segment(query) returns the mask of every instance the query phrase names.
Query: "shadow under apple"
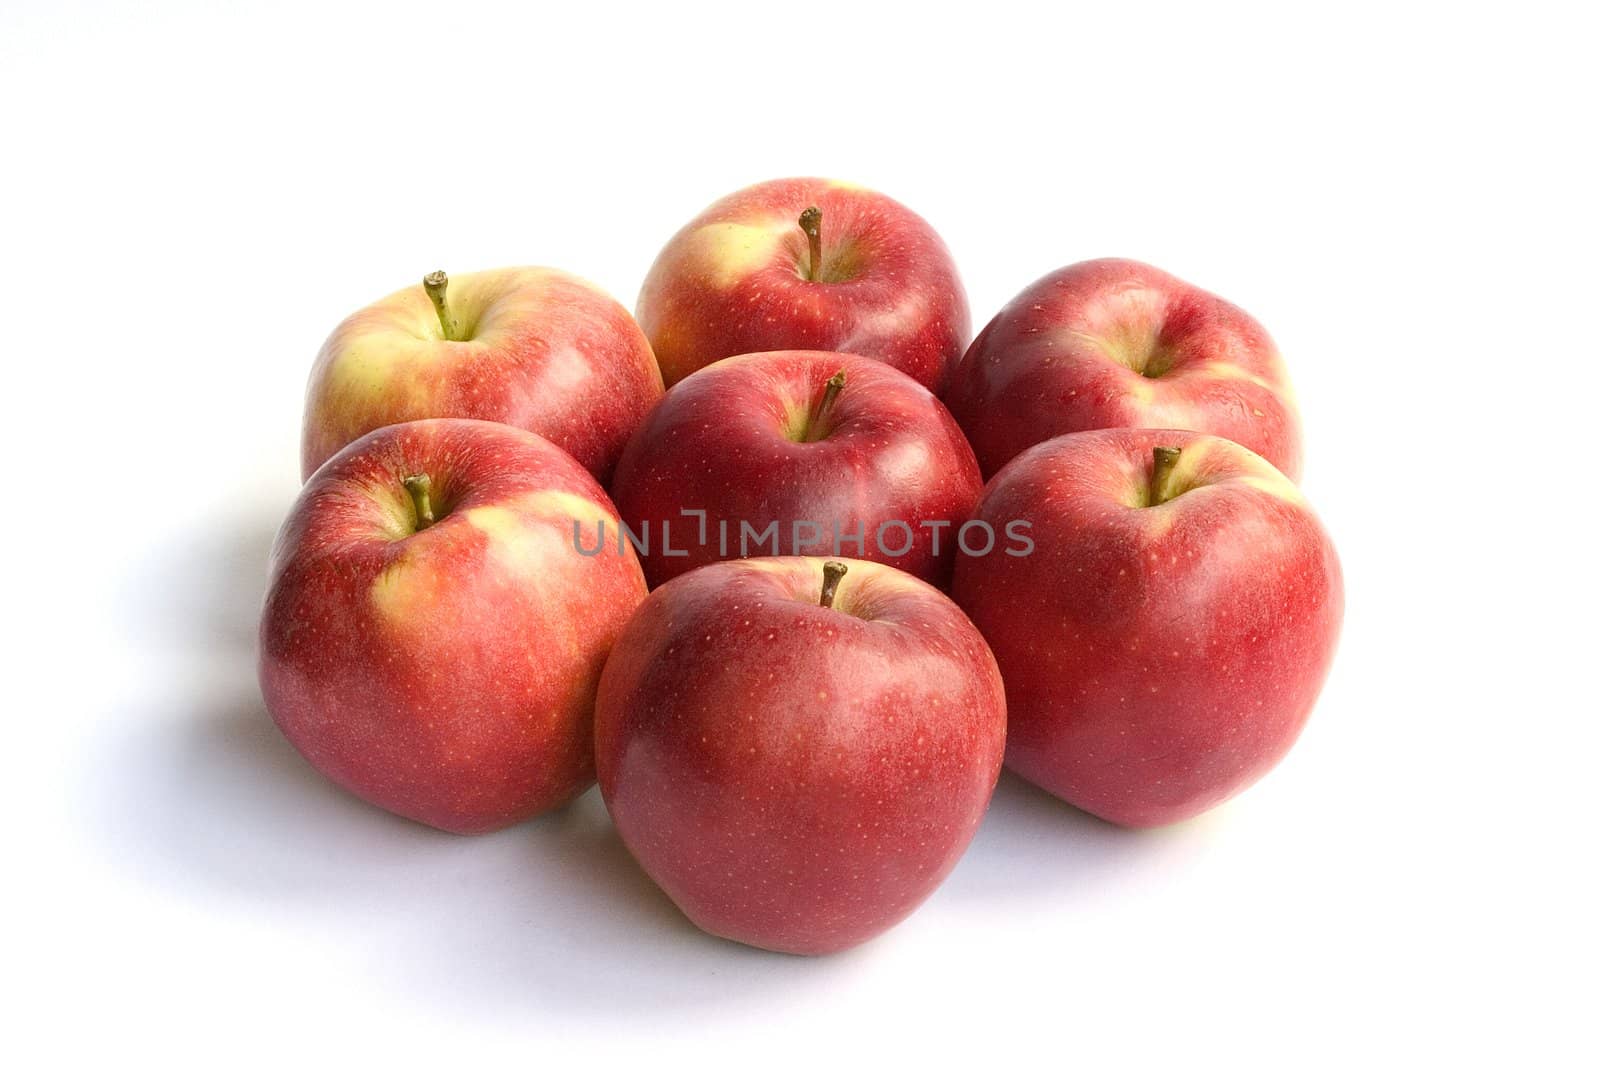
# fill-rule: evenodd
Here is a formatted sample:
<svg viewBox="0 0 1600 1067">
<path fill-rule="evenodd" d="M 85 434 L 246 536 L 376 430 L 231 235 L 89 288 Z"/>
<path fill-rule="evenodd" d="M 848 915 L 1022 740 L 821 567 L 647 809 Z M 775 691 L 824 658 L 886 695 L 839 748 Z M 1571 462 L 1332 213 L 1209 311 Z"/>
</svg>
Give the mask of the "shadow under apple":
<svg viewBox="0 0 1600 1067">
<path fill-rule="evenodd" d="M 218 909 L 267 918 L 349 957 L 364 980 L 468 1014 L 501 1011 L 533 999 L 557 1002 L 574 1019 L 666 1011 L 686 1002 L 781 996 L 793 984 L 825 980 L 835 963 L 776 956 L 706 936 L 693 927 L 632 861 L 593 789 L 564 809 L 495 834 L 470 839 L 442 833 L 388 814 L 343 792 L 308 765 L 274 726 L 255 687 L 255 631 L 276 515 L 220 516 L 203 538 L 162 548 L 121 587 L 117 611 L 134 647 L 168 669 L 113 717 L 124 727 L 95 740 L 75 784 L 84 826 L 114 869 L 202 910 Z"/>
<path fill-rule="evenodd" d="M 1215 811 L 1178 825 L 1152 830 L 1128 830 L 1075 808 L 1009 771 L 1003 771 L 983 824 L 960 863 L 939 892 L 942 899 L 978 907 L 992 907 L 997 901 L 1025 896 L 1045 896 L 1057 900 L 1079 893 L 1098 893 L 1113 885 L 1150 879 L 1153 870 L 1180 867 L 1202 856 L 1222 816 Z"/>
<path fill-rule="evenodd" d="M 181 543 L 167 544 L 124 580 L 115 599 L 120 623 L 133 647 L 176 653 L 191 659 L 216 661 L 231 654 L 232 661 L 253 663 L 260 610 L 266 589 L 271 548 L 283 513 L 257 509 L 246 515 L 220 517 L 204 525 L 204 531 Z"/>
<path fill-rule="evenodd" d="M 674 1004 L 782 995 L 787 979 L 802 985 L 824 979 L 834 963 L 775 956 L 709 937 L 695 929 L 641 871 L 624 848 L 593 788 L 564 809 L 498 833 L 469 839 L 438 832 L 376 809 L 325 781 L 282 737 L 253 692 L 236 690 L 207 710 L 130 713 L 127 734 L 110 740 L 89 773 L 90 817 L 106 854 L 144 881 L 185 900 L 282 919 L 354 953 L 355 969 L 406 994 L 470 1014 L 499 1012 L 531 997 L 559 1001 L 573 1018 L 670 1010 Z"/>
</svg>

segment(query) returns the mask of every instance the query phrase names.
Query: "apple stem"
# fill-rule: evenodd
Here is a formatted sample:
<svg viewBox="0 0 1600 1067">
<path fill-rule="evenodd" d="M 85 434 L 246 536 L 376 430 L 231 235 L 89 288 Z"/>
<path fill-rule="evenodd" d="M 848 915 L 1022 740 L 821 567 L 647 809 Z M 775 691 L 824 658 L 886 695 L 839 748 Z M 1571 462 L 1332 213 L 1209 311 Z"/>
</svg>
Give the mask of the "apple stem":
<svg viewBox="0 0 1600 1067">
<path fill-rule="evenodd" d="M 1164 503 L 1172 497 L 1172 476 L 1181 455 L 1181 448 L 1158 446 L 1154 448 L 1154 462 L 1151 488 L 1152 506 Z"/>
<path fill-rule="evenodd" d="M 459 340 L 457 325 L 450 314 L 446 298 L 446 292 L 448 281 L 446 273 L 442 271 L 434 271 L 423 278 L 423 286 L 434 306 L 445 340 Z"/>
<path fill-rule="evenodd" d="M 846 382 L 846 373 L 844 369 L 840 369 L 828 380 L 822 393 L 808 420 L 806 430 L 802 438 L 802 443 L 811 443 L 822 439 L 826 434 L 828 428 L 827 421 Z"/>
<path fill-rule="evenodd" d="M 839 585 L 848 568 L 843 563 L 836 561 L 827 561 L 823 567 L 823 582 L 818 606 L 825 608 L 832 608 Z"/>
<path fill-rule="evenodd" d="M 811 206 L 804 210 L 799 217 L 799 226 L 808 238 L 809 256 L 807 279 L 813 281 L 819 281 L 822 275 L 821 212 L 817 206 Z"/>
<path fill-rule="evenodd" d="M 431 503 L 431 479 L 426 473 L 407 476 L 401 481 L 410 495 L 415 513 L 417 531 L 426 529 L 434 523 L 435 518 Z"/>
</svg>

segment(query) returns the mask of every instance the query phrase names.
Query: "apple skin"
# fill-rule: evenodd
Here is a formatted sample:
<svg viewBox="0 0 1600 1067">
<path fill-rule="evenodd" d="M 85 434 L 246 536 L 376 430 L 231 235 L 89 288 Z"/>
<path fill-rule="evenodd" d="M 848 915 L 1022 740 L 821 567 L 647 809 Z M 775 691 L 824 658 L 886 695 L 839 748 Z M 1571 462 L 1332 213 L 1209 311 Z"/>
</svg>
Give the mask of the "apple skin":
<svg viewBox="0 0 1600 1067">
<path fill-rule="evenodd" d="M 1026 288 L 1001 310 L 972 343 L 944 398 L 970 440 L 986 478 L 1030 446 L 1063 434 L 1112 427 L 1182 428 L 1229 438 L 1261 454 L 1296 481 L 1303 465 L 1300 421 L 1282 358 L 1265 330 L 1240 308 L 1151 266 L 1124 259 L 1100 259 L 1059 269 Z"/>
<path fill-rule="evenodd" d="M 851 184 L 813 177 L 768 181 L 723 197 L 682 228 L 663 248 L 645 280 L 635 309 L 669 386 L 717 360 L 744 353 L 790 349 L 845 351 L 876 359 L 900 369 L 937 394 L 964 351 L 971 329 L 967 298 L 947 248 L 921 217 L 889 197 Z M 825 280 L 809 281 L 809 243 L 797 220 L 812 205 L 820 209 Z"/>
<path fill-rule="evenodd" d="M 447 340 L 432 302 L 421 284 L 405 288 L 350 316 L 333 331 L 316 359 L 308 384 L 302 440 L 302 475 L 306 478 L 347 443 L 380 426 L 436 417 L 466 418 L 501 422 L 540 434 L 571 454 L 602 482 L 606 481 L 630 434 L 664 391 L 660 373 L 644 335 L 622 305 L 583 279 L 549 267 L 516 267 L 450 276 L 446 292 L 449 308 L 468 336 L 468 340 Z"/>
<path fill-rule="evenodd" d="M 1171 430 L 1115 429 L 1062 436 L 1032 448 L 1008 464 L 987 487 L 976 515 L 992 523 L 1027 518 L 1036 547 L 1030 555 L 958 556 L 952 593 L 991 644 L 1005 679 L 1009 714 L 1007 767 L 1066 801 L 1115 824 L 1142 828 L 1181 821 L 1220 803 L 1258 779 L 1286 754 L 1307 719 L 1330 666 L 1344 609 L 1340 563 L 1325 531 L 1294 485 L 1260 456 L 1221 438 Z M 1182 449 L 1173 478 L 1181 492 L 1165 502 L 1146 507 L 1156 445 Z"/>
<path fill-rule="evenodd" d="M 868 940 L 903 919 L 940 884 L 968 845 L 988 805 L 1003 758 L 1006 709 L 1000 676 L 981 636 L 956 606 L 934 588 L 893 568 L 852 560 L 831 609 L 819 606 L 824 560 L 788 557 L 713 563 L 655 589 L 619 638 L 602 678 L 596 713 L 597 768 L 603 797 L 623 840 L 644 869 L 695 924 L 712 934 L 770 950 L 809 955 L 835 952 Z"/>
<path fill-rule="evenodd" d="M 948 586 L 959 526 L 969 518 L 983 486 L 975 458 L 953 418 L 930 392 L 902 372 L 864 357 L 832 352 L 781 351 L 732 357 L 699 371 L 672 388 L 630 441 L 615 474 L 612 497 L 635 535 L 648 529 L 653 539 L 642 565 L 652 587 L 699 566 L 740 555 L 741 520 L 760 532 L 772 521 L 780 523 L 777 544 L 767 541 L 750 555 L 856 555 L 902 569 L 936 585 Z M 847 380 L 822 423 L 827 436 L 815 441 L 798 440 L 830 377 L 842 369 Z M 794 520 L 821 524 L 821 544 L 796 546 Z M 833 545 L 833 523 L 845 534 L 864 530 L 863 546 Z M 909 551 L 893 557 L 905 544 L 905 530 L 882 528 L 891 519 L 907 523 L 913 536 Z M 684 508 L 705 510 L 706 544 L 701 545 L 699 519 L 682 516 Z M 660 552 L 662 522 L 671 526 L 673 556 Z M 727 521 L 729 553 L 723 557 L 719 520 Z M 950 524 L 937 530 L 921 526 L 923 520 Z"/>
<path fill-rule="evenodd" d="M 282 731 L 313 766 L 355 795 L 410 819 L 462 834 L 489 832 L 563 804 L 593 783 L 592 707 L 604 656 L 647 590 L 634 555 L 581 555 L 573 546 L 575 521 L 592 530 L 599 517 L 617 518 L 599 485 L 574 459 L 543 438 L 502 424 L 465 420 L 428 420 L 378 429 L 342 450 L 308 481 L 276 539 L 260 629 L 259 679 L 267 708 Z M 414 473 L 432 478 L 436 523 L 420 530 L 402 479 Z"/>
</svg>

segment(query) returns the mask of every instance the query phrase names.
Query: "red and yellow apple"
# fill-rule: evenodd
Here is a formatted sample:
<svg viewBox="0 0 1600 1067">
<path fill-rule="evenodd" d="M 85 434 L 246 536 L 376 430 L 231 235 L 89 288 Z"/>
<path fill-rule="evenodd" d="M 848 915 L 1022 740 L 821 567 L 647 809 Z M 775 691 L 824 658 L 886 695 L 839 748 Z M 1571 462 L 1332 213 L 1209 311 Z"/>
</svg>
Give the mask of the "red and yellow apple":
<svg viewBox="0 0 1600 1067">
<path fill-rule="evenodd" d="M 946 246 L 925 220 L 889 197 L 851 184 L 810 177 L 764 182 L 716 201 L 671 238 L 650 269 L 637 304 L 637 314 L 669 386 L 712 362 L 743 353 L 789 349 L 845 351 L 876 359 L 903 371 L 938 394 L 970 338 L 970 318 L 965 293 Z"/>
<path fill-rule="evenodd" d="M 1101 259 L 1062 268 L 1033 283 L 1006 305 L 973 341 L 944 398 L 972 444 L 987 479 L 1026 448 L 1062 434 L 1112 427 L 1180 428 L 1227 437 L 1263 455 L 1291 479 L 1298 479 L 1302 462 L 1301 427 L 1285 368 L 1273 341 L 1259 323 L 1234 305 L 1153 267 L 1127 260 Z"/>
<path fill-rule="evenodd" d="M 544 267 L 519 267 L 446 277 L 438 272 L 348 317 L 329 337 L 316 360 L 308 387 L 302 439 L 302 475 L 307 478 L 332 454 L 376 427 L 435 417 L 479 419 L 505 423 L 540 434 L 568 452 L 604 483 L 630 434 L 664 391 L 648 342 L 625 308 L 598 288 L 571 274 Z"/>
<path fill-rule="evenodd" d="M 1100 818 L 1131 827 L 1155 826 L 1188 818 L 1230 798 L 1281 760 L 1302 729 L 1330 666 L 1342 617 L 1343 591 L 1339 561 L 1323 527 L 1293 483 L 1259 455 L 1221 438 L 1173 430 L 1113 429 L 1059 436 L 1016 457 L 986 488 L 976 516 L 992 524 L 1028 520 L 1033 551 L 957 557 L 952 593 L 990 643 L 1004 676 L 1009 713 L 1007 765 L 1026 779 Z"/>
<path fill-rule="evenodd" d="M 596 481 L 562 449 L 529 432 L 487 421 L 427 420 L 380 428 L 345 448 L 311 476 L 277 537 L 260 628 L 260 681 L 267 708 L 287 737 L 311 764 L 344 788 L 388 810 L 441 829 L 472 834 L 500 828 L 564 803 L 593 782 L 592 710 L 600 672 L 612 642 L 645 594 L 644 579 L 633 554 L 578 552 L 576 532 L 618 517 Z"/>
<path fill-rule="evenodd" d="M 987 808 L 1004 753 L 1005 709 L 1001 681 L 990 652 L 970 622 L 942 593 L 905 573 L 870 562 L 791 558 L 717 562 L 655 589 L 619 637 L 602 678 L 596 713 L 597 769 L 603 796 L 623 840 L 640 864 L 692 921 L 709 933 L 768 949 L 801 954 L 829 953 L 860 943 L 902 920 L 938 886 L 966 848 Z"/>
<path fill-rule="evenodd" d="M 977 464 L 958 426 L 935 396 L 901 371 L 864 357 L 831 352 L 779 351 L 733 357 L 700 370 L 671 389 L 633 437 L 617 467 L 612 494 L 632 533 L 649 538 L 642 565 L 652 586 L 715 560 L 752 555 L 845 555 L 887 563 L 939 585 L 947 585 L 961 525 L 969 518 L 982 486 Z"/>
</svg>

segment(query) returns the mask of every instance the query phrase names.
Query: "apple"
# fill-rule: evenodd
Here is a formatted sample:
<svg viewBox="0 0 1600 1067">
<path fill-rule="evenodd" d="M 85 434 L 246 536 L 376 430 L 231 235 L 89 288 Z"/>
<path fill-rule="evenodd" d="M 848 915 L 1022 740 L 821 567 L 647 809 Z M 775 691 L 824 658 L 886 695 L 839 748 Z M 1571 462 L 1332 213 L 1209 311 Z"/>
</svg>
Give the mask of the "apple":
<svg viewBox="0 0 1600 1067">
<path fill-rule="evenodd" d="M 1029 286 L 1000 311 L 972 343 L 944 398 L 972 444 L 987 479 L 1027 447 L 1063 434 L 1112 427 L 1182 428 L 1229 438 L 1261 454 L 1292 479 L 1298 479 L 1302 461 L 1300 422 L 1284 366 L 1273 341 L 1254 319 L 1230 303 L 1155 268 L 1125 259 L 1100 259 L 1059 269 Z"/>
<path fill-rule="evenodd" d="M 1329 669 L 1342 619 L 1343 591 L 1339 561 L 1325 531 L 1295 485 L 1264 459 L 1232 441 L 1189 432 L 1124 428 L 1059 436 L 1018 456 L 987 486 L 976 516 L 992 524 L 1026 518 L 1034 550 L 957 557 L 952 594 L 989 641 L 1004 676 L 1009 712 L 1007 767 L 1064 800 L 1113 823 L 1141 828 L 1183 820 L 1218 804 L 1254 782 L 1281 759 L 1300 733 Z"/>
<path fill-rule="evenodd" d="M 717 563 L 691 572 L 655 590 L 624 629 L 603 672 L 596 711 L 596 759 L 602 795 L 623 841 L 644 869 L 695 924 L 711 934 L 776 951 L 812 955 L 839 951 L 873 937 L 906 917 L 940 884 L 968 845 L 988 805 L 1003 758 L 1006 712 L 1000 675 L 981 636 L 951 600 L 918 579 L 873 562 L 786 557 Z"/>
<path fill-rule="evenodd" d="M 780 351 L 732 357 L 702 369 L 672 388 L 632 438 L 617 467 L 612 494 L 631 533 L 639 536 L 645 574 L 652 586 L 715 560 L 751 555 L 850 555 L 890 564 L 936 584 L 947 585 L 961 525 L 968 519 L 983 485 L 977 464 L 960 430 L 942 404 L 926 389 L 898 370 L 867 358 L 834 352 Z"/>
<path fill-rule="evenodd" d="M 601 668 L 613 641 L 647 590 L 633 554 L 578 552 L 577 530 L 617 516 L 597 482 L 567 453 L 535 434 L 492 422 L 447 419 L 411 422 L 379 429 L 351 444 L 318 469 L 303 489 L 275 542 L 260 630 L 259 678 L 267 708 L 282 731 L 311 764 L 339 785 L 380 807 L 437 828 L 467 834 L 492 831 L 565 803 L 593 782 L 592 709 Z"/>
<path fill-rule="evenodd" d="M 583 279 L 548 267 L 518 267 L 447 277 L 441 271 L 350 316 L 334 330 L 317 357 L 308 386 L 302 440 L 302 474 L 307 478 L 339 449 L 379 426 L 435 417 L 471 418 L 505 423 L 540 434 L 571 454 L 604 483 L 633 430 L 664 390 L 648 341 L 622 305 Z"/>
<path fill-rule="evenodd" d="M 924 220 L 889 197 L 848 183 L 812 178 L 796 178 L 764 182 L 722 198 L 682 228 L 663 248 L 646 278 L 637 305 L 638 319 L 653 347 L 668 386 L 712 362 L 742 353 L 789 349 L 846 351 L 889 363 L 938 394 L 970 338 L 970 313 L 958 274 L 944 243 Z"/>
</svg>

